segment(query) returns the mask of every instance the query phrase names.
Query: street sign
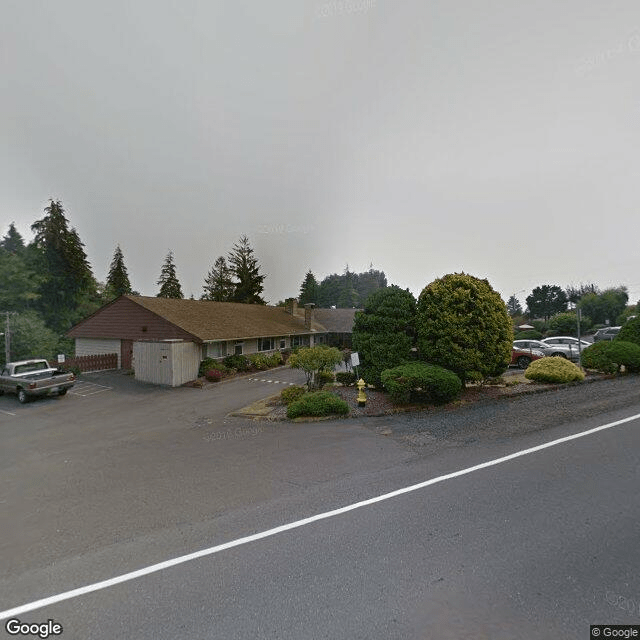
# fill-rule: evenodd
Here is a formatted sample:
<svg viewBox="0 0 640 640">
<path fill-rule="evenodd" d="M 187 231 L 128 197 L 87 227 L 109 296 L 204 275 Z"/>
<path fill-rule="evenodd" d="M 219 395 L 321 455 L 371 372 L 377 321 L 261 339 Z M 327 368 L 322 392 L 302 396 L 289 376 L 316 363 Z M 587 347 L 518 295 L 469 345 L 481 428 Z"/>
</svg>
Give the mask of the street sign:
<svg viewBox="0 0 640 640">
<path fill-rule="evenodd" d="M 355 366 L 359 366 L 360 362 L 359 361 L 359 356 L 358 352 L 352 352 L 351 355 L 351 365 L 355 367 Z"/>
</svg>

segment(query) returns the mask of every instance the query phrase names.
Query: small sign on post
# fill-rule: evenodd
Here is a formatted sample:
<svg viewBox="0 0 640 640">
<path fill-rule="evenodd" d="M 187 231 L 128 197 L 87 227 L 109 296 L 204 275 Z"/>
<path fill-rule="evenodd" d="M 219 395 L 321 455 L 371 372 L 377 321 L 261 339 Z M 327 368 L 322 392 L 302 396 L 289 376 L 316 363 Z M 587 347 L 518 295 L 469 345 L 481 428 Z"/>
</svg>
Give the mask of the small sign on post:
<svg viewBox="0 0 640 640">
<path fill-rule="evenodd" d="M 354 369 L 355 370 L 356 380 L 358 379 L 357 366 L 360 365 L 358 352 L 352 352 L 350 356 L 352 369 Z"/>
<path fill-rule="evenodd" d="M 58 354 L 57 356 L 57 360 L 58 364 L 63 364 L 65 361 L 65 354 Z"/>
</svg>

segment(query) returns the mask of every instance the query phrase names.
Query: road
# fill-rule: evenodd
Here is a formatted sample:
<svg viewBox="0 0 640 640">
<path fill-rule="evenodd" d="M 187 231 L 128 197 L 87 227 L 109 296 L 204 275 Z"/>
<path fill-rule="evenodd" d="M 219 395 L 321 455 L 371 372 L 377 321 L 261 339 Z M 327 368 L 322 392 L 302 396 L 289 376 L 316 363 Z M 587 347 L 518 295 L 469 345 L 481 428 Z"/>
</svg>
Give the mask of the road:
<svg viewBox="0 0 640 640">
<path fill-rule="evenodd" d="M 225 417 L 228 412 L 272 392 L 278 385 L 243 378 L 208 390 L 144 388 L 122 377 L 95 377 L 86 394 L 20 406 L 2 398 L 0 470 L 2 520 L 0 606 L 2 611 L 123 575 L 123 581 L 17 615 L 24 622 L 55 620 L 64 627 L 63 638 L 588 638 L 590 623 L 640 623 L 638 456 L 640 420 L 636 419 L 532 452 L 528 449 L 640 414 L 638 378 L 604 382 L 491 405 L 414 416 L 301 424 L 259 423 Z M 340 513 L 331 511 L 434 479 L 439 481 Z M 282 383 L 296 380 L 297 371 L 281 370 L 268 378 Z M 202 557 L 187 560 L 184 555 L 208 549 Z M 240 540 L 235 547 L 217 550 L 218 545 Z M 175 559 L 174 566 L 159 568 L 153 565 Z M 300 520 L 320 514 L 322 519 L 306 523 Z M 130 572 L 147 568 L 145 575 L 129 576 Z M 516 452 L 526 453 L 510 460 L 500 459 Z"/>
</svg>

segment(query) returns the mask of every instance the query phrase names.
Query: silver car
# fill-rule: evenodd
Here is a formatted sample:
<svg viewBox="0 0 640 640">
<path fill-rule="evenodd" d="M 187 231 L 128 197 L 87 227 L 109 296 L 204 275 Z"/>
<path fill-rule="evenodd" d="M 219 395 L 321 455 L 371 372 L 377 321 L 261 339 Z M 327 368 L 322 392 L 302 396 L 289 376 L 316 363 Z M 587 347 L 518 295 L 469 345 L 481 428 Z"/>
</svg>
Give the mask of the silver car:
<svg viewBox="0 0 640 640">
<path fill-rule="evenodd" d="M 620 325 L 615 327 L 608 327 L 601 329 L 597 330 L 594 336 L 594 342 L 605 340 L 613 340 L 617 336 L 621 329 Z"/>
<path fill-rule="evenodd" d="M 526 339 L 520 339 L 513 342 L 514 347 L 526 350 L 541 351 L 546 356 L 558 356 L 568 358 L 568 349 L 563 345 L 550 345 L 540 340 Z"/>
<path fill-rule="evenodd" d="M 565 358 L 578 361 L 580 351 L 585 349 L 591 345 L 591 343 L 585 340 L 578 340 L 577 338 L 569 336 L 556 336 L 543 339 L 542 342 L 550 346 L 563 351 Z"/>
</svg>

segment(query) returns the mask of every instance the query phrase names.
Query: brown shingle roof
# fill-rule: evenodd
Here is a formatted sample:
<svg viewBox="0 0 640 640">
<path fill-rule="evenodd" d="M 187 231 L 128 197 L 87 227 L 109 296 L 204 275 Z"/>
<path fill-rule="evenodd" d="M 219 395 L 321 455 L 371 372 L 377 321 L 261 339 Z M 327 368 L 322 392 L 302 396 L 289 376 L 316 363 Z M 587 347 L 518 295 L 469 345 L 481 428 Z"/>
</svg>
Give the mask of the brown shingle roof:
<svg viewBox="0 0 640 640">
<path fill-rule="evenodd" d="M 136 296 L 125 296 L 130 300 L 174 324 L 203 341 L 268 337 L 310 333 L 304 326 L 304 321 L 287 313 L 284 308 L 253 304 L 248 304 Z M 326 332 L 325 328 L 314 322 L 311 327 L 314 332 Z"/>
</svg>

